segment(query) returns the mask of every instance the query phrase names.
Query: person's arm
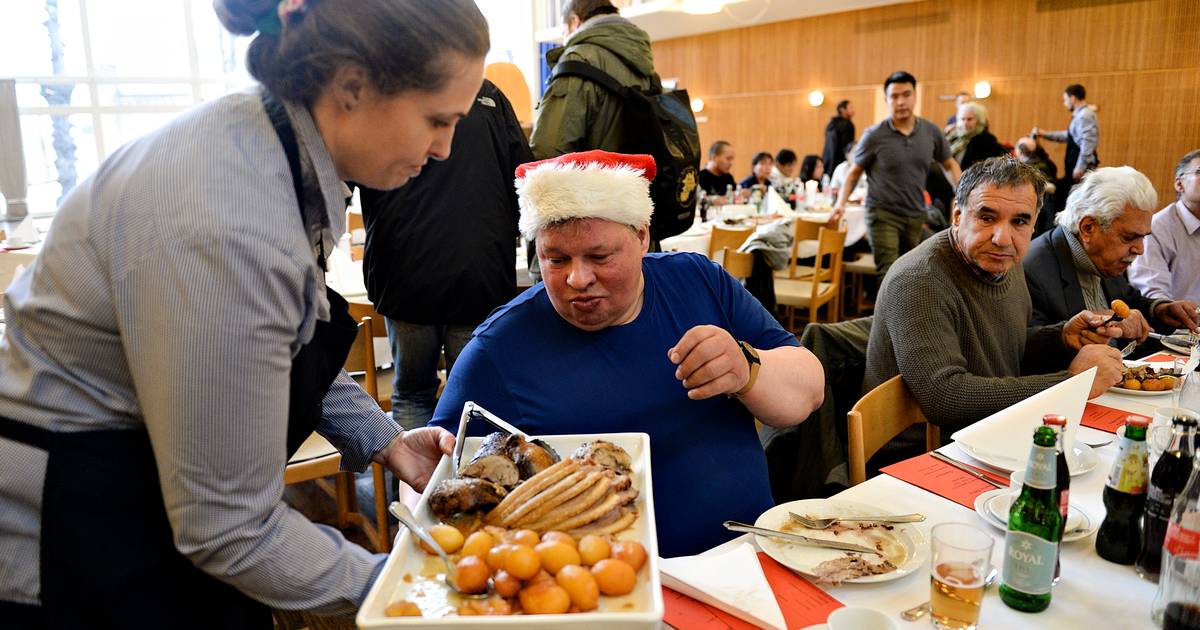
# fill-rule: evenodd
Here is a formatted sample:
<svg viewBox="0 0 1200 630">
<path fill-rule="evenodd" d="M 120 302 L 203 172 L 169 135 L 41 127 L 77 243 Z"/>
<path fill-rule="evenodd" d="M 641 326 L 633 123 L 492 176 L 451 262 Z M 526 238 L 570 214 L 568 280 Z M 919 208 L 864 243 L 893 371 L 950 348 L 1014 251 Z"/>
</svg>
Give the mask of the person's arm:
<svg viewBox="0 0 1200 630">
<path fill-rule="evenodd" d="M 1064 143 L 1067 141 L 1068 131 L 1064 130 L 1048 131 L 1035 128 L 1036 131 L 1032 134 L 1034 139 L 1041 138 L 1055 142 Z"/>
<path fill-rule="evenodd" d="M 837 200 L 834 207 L 835 213 L 839 216 L 844 212 L 844 208 L 851 191 L 853 191 L 858 182 L 859 178 L 863 175 L 864 169 L 855 162 L 849 168 L 846 174 L 845 179 L 838 193 Z"/>
<path fill-rule="evenodd" d="M 1169 259 L 1174 259 L 1174 254 L 1168 244 L 1159 239 L 1157 235 L 1152 233 L 1144 238 L 1144 253 L 1136 258 L 1128 270 L 1128 279 L 1131 285 L 1147 298 L 1154 299 L 1169 299 L 1172 279 Z M 1169 208 L 1168 212 L 1175 211 Z"/>
<path fill-rule="evenodd" d="M 944 134 L 940 134 L 933 130 L 935 138 L 935 148 L 933 157 L 935 161 L 939 162 L 945 170 L 950 182 L 952 188 L 957 186 L 958 181 L 961 175 L 961 168 L 957 161 L 953 157 L 948 140 Z"/>
<path fill-rule="evenodd" d="M 961 176 L 961 168 L 957 161 L 951 157 L 942 161 L 941 164 L 945 170 L 952 186 L 957 186 L 959 180 Z"/>
<path fill-rule="evenodd" d="M 302 323 L 313 321 L 304 297 L 318 291 L 311 264 L 257 235 L 231 231 L 146 244 L 141 260 L 114 280 L 114 301 L 141 414 L 152 441 L 162 493 L 176 548 L 198 568 L 266 604 L 276 608 L 344 612 L 353 610 L 365 595 L 384 559 L 346 541 L 338 530 L 313 523 L 281 502 L 286 459 L 287 410 L 292 355 Z"/>
<path fill-rule="evenodd" d="M 1152 311 L 1154 315 L 1154 320 L 1169 327 L 1181 328 L 1200 333 L 1200 312 L 1196 303 L 1190 300 L 1178 300 L 1176 301 L 1155 301 Z"/>
<path fill-rule="evenodd" d="M 1099 133 L 1097 120 L 1094 114 L 1086 114 L 1073 119 L 1071 127 L 1076 137 L 1079 148 L 1079 155 L 1076 165 L 1070 165 L 1073 169 L 1073 175 L 1076 180 L 1080 179 L 1088 166 L 1093 162 L 1098 142 Z"/>
</svg>

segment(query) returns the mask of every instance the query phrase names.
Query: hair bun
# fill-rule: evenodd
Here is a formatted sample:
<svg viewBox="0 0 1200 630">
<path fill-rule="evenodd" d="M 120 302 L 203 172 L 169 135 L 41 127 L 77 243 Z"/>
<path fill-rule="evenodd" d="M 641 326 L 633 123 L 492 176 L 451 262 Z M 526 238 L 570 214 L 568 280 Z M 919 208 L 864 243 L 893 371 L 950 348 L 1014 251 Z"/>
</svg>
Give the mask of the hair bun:
<svg viewBox="0 0 1200 630">
<path fill-rule="evenodd" d="M 219 19 L 225 28 L 234 35 L 251 35 L 258 31 L 257 22 L 261 17 L 277 9 L 278 0 L 213 0 L 213 7 Z"/>
</svg>

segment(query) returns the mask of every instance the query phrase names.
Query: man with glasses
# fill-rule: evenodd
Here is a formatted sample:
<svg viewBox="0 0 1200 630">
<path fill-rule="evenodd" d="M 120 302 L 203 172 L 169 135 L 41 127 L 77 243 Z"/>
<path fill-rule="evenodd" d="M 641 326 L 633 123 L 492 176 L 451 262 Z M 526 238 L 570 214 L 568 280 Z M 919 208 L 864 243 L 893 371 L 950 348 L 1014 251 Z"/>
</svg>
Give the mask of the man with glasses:
<svg viewBox="0 0 1200 630">
<path fill-rule="evenodd" d="M 1174 186 L 1178 199 L 1154 215 L 1151 226 L 1151 234 L 1145 239 L 1143 256 L 1136 258 L 1129 270 L 1129 282 L 1144 295 L 1152 299 L 1172 297 L 1200 302 L 1200 149 L 1188 153 L 1176 165 Z"/>
</svg>

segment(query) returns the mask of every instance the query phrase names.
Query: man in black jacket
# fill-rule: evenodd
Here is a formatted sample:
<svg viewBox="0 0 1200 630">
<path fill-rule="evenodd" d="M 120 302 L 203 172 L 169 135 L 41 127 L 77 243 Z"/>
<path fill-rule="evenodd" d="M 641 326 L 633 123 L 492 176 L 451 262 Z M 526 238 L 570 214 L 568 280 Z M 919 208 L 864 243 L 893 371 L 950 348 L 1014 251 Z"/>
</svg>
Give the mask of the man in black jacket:
<svg viewBox="0 0 1200 630">
<path fill-rule="evenodd" d="M 1200 323 L 1196 303 L 1187 300 L 1149 299 L 1130 286 L 1125 273 L 1131 262 L 1143 252 L 1142 239 L 1150 233 L 1151 218 L 1156 209 L 1157 195 L 1149 180 L 1135 169 L 1126 166 L 1097 169 L 1091 172 L 1071 192 L 1064 210 L 1056 216 L 1057 227 L 1033 240 L 1023 264 L 1033 308 L 1032 325 L 1042 325 L 1060 322 L 1085 309 L 1095 312 L 1107 311 L 1112 300 L 1121 299 L 1133 310 L 1127 319 L 1137 323 L 1137 339 L 1144 340 L 1152 325 L 1165 333 L 1181 327 L 1196 330 Z"/>
<path fill-rule="evenodd" d="M 369 297 L 379 313 L 385 316 L 394 359 L 393 418 L 406 429 L 424 426 L 432 416 L 436 401 L 438 357 L 444 350 L 448 372 L 473 331 L 492 309 L 508 301 L 515 293 L 515 250 L 519 212 L 513 178 L 516 166 L 534 159 L 510 103 L 495 85 L 485 79 L 469 115 L 458 122 L 448 159 L 427 164 L 421 173 L 402 188 L 387 192 L 360 189 L 366 233 L 364 272 Z"/>
<path fill-rule="evenodd" d="M 838 164 L 845 160 L 845 150 L 847 145 L 854 141 L 856 129 L 852 121 L 855 111 L 852 103 L 847 100 L 841 100 L 837 105 L 837 115 L 831 118 L 825 130 L 825 141 L 822 159 L 824 163 L 826 172 L 832 173 Z"/>
</svg>

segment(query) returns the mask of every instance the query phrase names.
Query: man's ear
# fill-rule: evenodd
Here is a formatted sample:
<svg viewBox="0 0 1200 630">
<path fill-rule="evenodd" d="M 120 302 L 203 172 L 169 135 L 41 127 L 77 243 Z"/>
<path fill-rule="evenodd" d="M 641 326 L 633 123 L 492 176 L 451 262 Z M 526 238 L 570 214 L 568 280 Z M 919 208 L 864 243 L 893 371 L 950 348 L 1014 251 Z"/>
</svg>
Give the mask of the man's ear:
<svg viewBox="0 0 1200 630">
<path fill-rule="evenodd" d="M 644 256 L 648 251 L 649 245 L 649 232 L 648 225 L 644 225 L 637 230 L 636 234 L 640 244 L 641 252 Z"/>
<path fill-rule="evenodd" d="M 355 64 L 343 64 L 336 70 L 329 87 L 335 103 L 340 110 L 347 112 L 352 111 L 363 103 L 369 85 L 367 73 L 359 66 Z"/>
<path fill-rule="evenodd" d="M 1099 226 L 1093 216 L 1085 216 L 1078 222 L 1078 235 L 1081 242 L 1085 243 L 1090 242 L 1091 238 L 1098 232 Z"/>
<path fill-rule="evenodd" d="M 952 202 L 951 225 L 957 227 L 960 221 L 962 213 L 957 200 L 953 200 Z"/>
</svg>

